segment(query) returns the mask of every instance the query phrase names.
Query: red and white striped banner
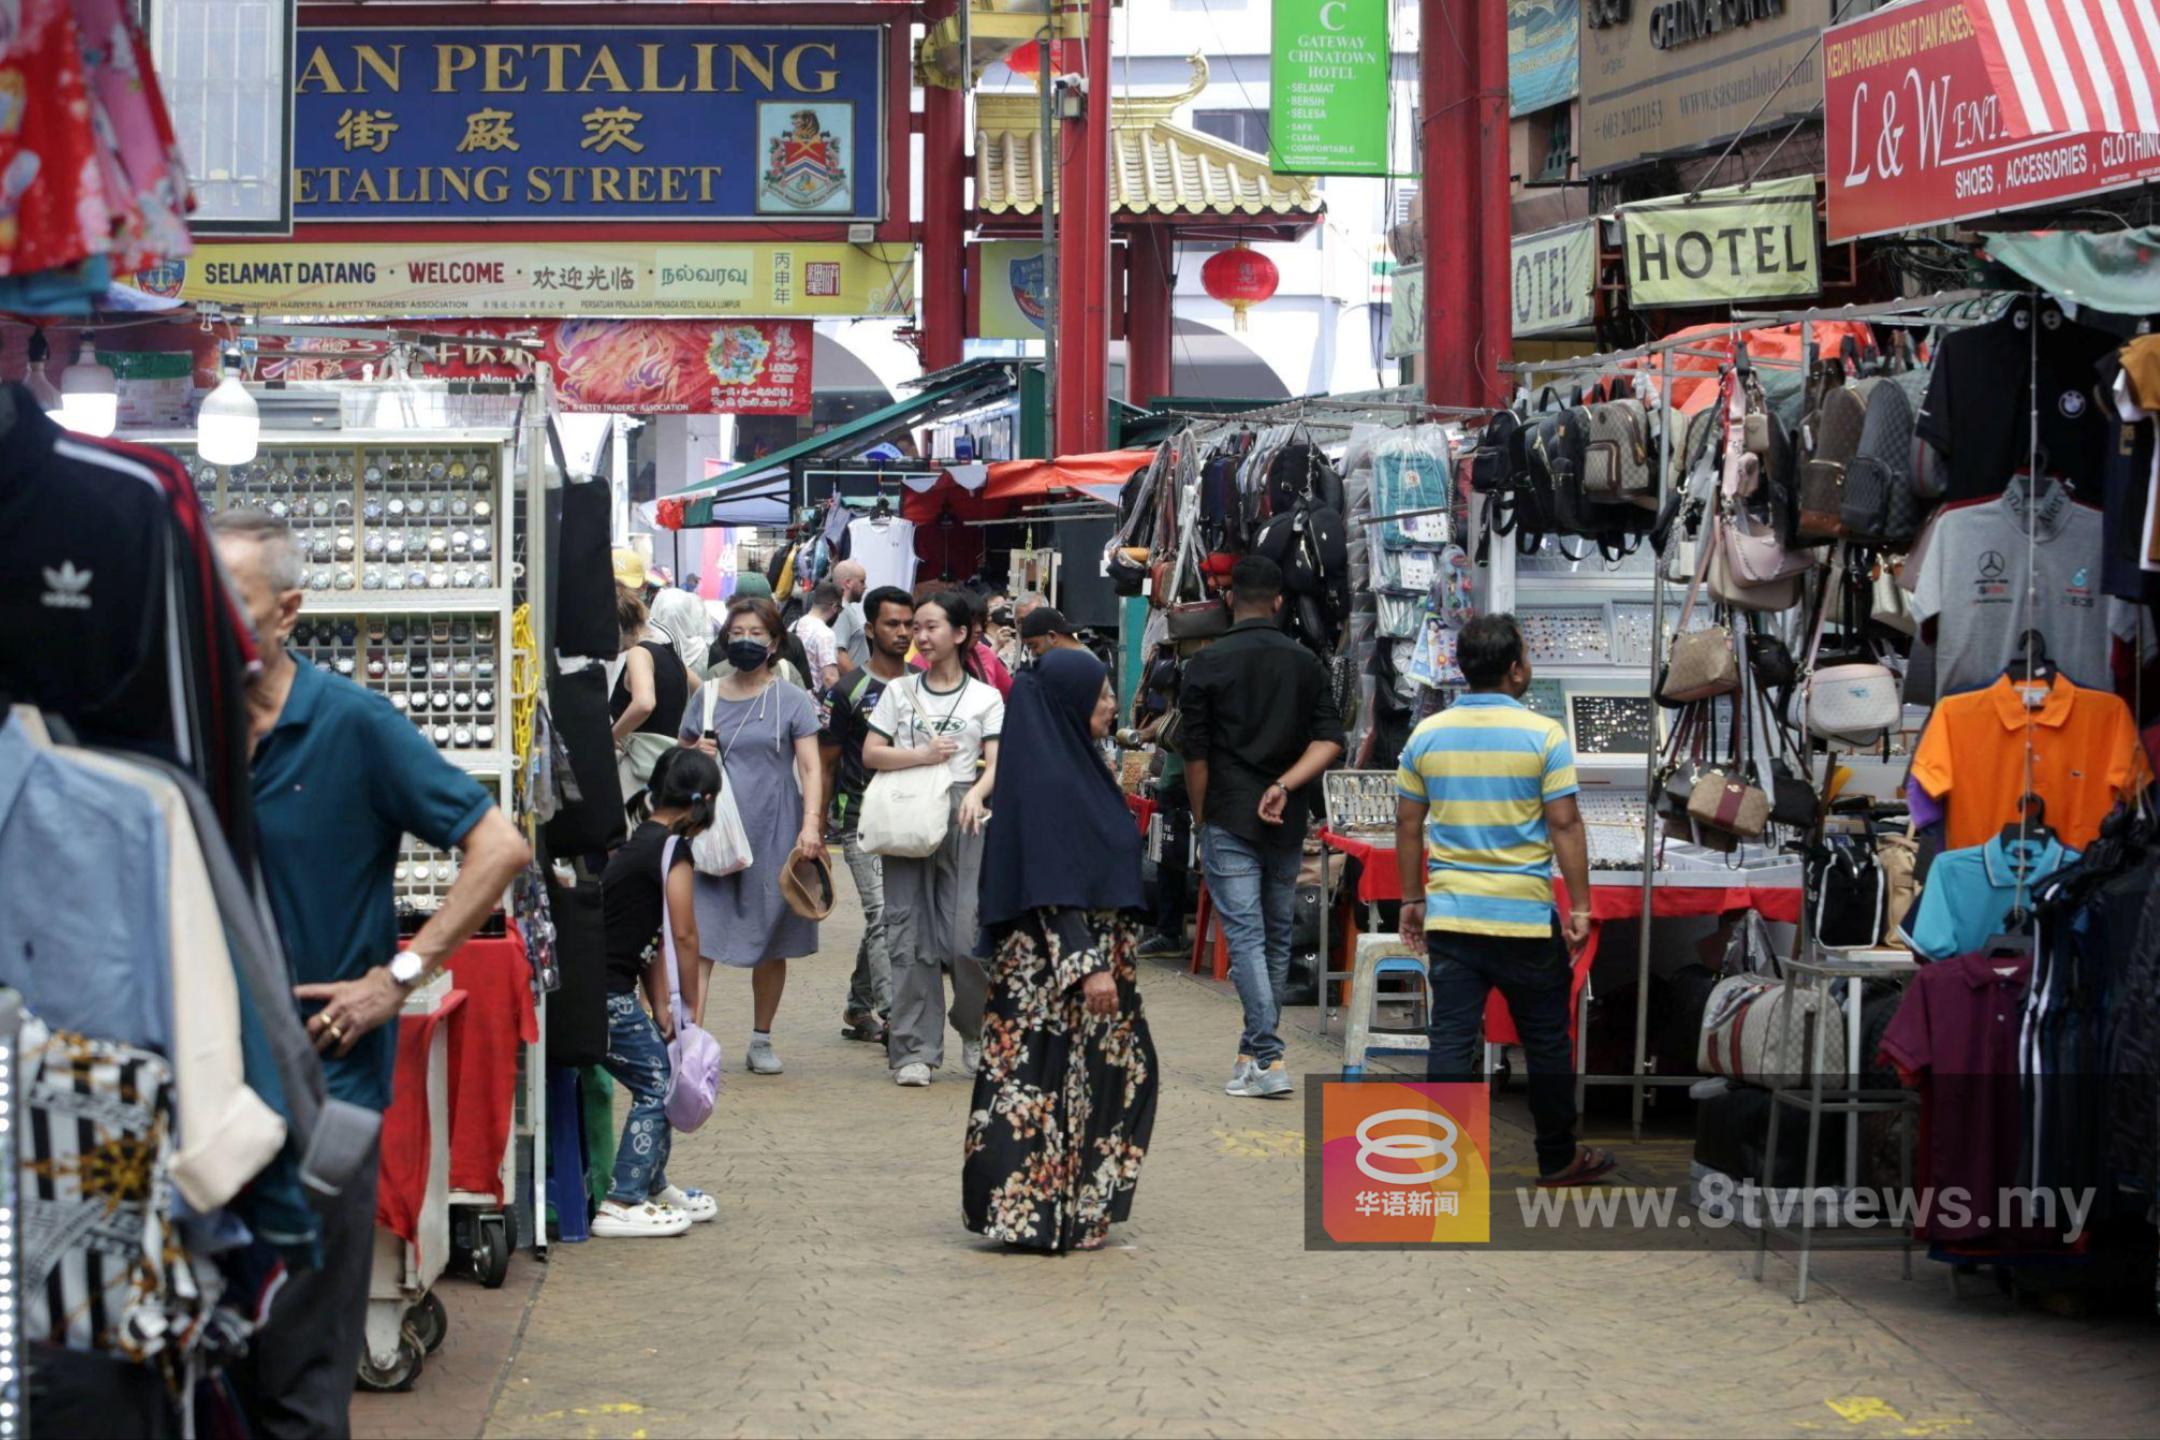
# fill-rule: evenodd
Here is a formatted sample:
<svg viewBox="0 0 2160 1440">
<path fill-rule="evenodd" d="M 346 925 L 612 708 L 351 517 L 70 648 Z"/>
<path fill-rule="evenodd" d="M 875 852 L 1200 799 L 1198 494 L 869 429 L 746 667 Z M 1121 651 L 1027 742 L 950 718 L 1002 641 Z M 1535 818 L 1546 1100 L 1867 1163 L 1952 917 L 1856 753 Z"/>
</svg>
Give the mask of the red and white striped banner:
<svg viewBox="0 0 2160 1440">
<path fill-rule="evenodd" d="M 1967 0 L 1967 11 L 1978 36 L 2010 133 L 2018 138 L 2099 132 L 2160 134 L 2160 0 Z"/>
</svg>

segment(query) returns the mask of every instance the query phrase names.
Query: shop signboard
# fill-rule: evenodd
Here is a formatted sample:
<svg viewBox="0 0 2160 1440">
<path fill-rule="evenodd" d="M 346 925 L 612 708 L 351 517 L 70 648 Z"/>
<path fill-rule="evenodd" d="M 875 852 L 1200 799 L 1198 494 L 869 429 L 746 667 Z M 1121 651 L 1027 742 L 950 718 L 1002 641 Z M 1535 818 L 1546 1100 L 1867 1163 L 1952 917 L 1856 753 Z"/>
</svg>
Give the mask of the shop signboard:
<svg viewBox="0 0 2160 1440">
<path fill-rule="evenodd" d="M 1595 221 L 1586 221 L 1515 237 L 1511 245 L 1513 335 L 1524 337 L 1589 326 L 1593 323 L 1597 247 Z M 1390 359 L 1416 355 L 1423 349 L 1423 265 L 1402 265 L 1392 275 L 1394 292 L 1386 352 Z"/>
<path fill-rule="evenodd" d="M 1381 176 L 1387 174 L 1391 53 L 1388 22 L 1393 0 L 1273 0 L 1269 143 L 1271 168 L 1283 174 Z"/>
<path fill-rule="evenodd" d="M 1513 334 L 1523 336 L 1589 326 L 1595 318 L 1594 296 L 1597 256 L 1597 221 L 1587 220 L 1545 231 L 1517 236 L 1512 241 L 1512 276 Z"/>
<path fill-rule="evenodd" d="M 1579 0 L 1508 0 L 1510 116 L 1520 116 L 1572 101 L 1579 90 Z"/>
<path fill-rule="evenodd" d="M 461 343 L 437 342 L 413 370 L 417 379 L 507 380 L 525 377 L 537 361 L 551 366 L 561 409 L 585 413 L 799 415 L 810 413 L 814 328 L 805 320 L 645 319 L 512 320 L 446 320 L 441 328 L 466 339 Z M 388 343 L 360 333 L 289 338 L 278 355 L 261 361 L 259 378 L 295 384 L 361 380 L 368 365 L 381 374 L 387 361 Z M 486 343 L 483 336 L 518 337 L 520 345 Z"/>
<path fill-rule="evenodd" d="M 560 317 L 700 314 L 757 317 L 866 317 L 908 315 L 913 305 L 913 264 L 908 246 L 830 244 L 492 243 L 483 241 L 391 244 L 199 244 L 191 255 L 134 277 L 135 286 L 160 297 L 239 306 L 272 313 L 315 315 Z"/>
<path fill-rule="evenodd" d="M 1822 95 L 1821 73 L 1814 47 L 1835 8 L 1831 0 L 1581 0 L 1579 151 L 1584 172 L 1593 174 L 1720 145 L 1749 128 L 1765 128 L 1813 112 Z"/>
<path fill-rule="evenodd" d="M 303 222 L 452 220 L 632 222 L 662 220 L 837 221 L 881 219 L 885 197 L 885 31 L 879 26 L 605 26 L 300 28 L 294 79 L 294 219 Z"/>
<path fill-rule="evenodd" d="M 1044 336 L 1049 299 L 1046 287 L 1047 268 L 1042 244 L 1032 241 L 987 241 L 978 243 L 980 285 L 979 339 L 1040 340 Z"/>
<path fill-rule="evenodd" d="M 1964 0 L 1914 0 L 1829 30 L 1824 45 L 1828 234 L 1832 242 L 1896 232 L 2076 198 L 2160 179 L 2160 135 L 2087 132 L 2020 136 L 1991 79 L 1984 49 Z"/>
<path fill-rule="evenodd" d="M 1806 176 L 1625 205 L 1619 209 L 1631 304 L 1639 308 L 1662 308 L 1813 296 L 1821 289 L 1815 177 Z"/>
</svg>

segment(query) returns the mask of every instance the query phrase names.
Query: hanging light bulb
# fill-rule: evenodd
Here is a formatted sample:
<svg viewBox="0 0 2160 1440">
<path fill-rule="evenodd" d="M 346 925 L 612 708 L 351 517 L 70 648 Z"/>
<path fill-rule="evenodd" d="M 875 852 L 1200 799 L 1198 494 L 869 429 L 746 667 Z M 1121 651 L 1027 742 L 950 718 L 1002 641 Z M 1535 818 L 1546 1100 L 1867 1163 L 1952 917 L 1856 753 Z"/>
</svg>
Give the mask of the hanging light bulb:
<svg viewBox="0 0 2160 1440">
<path fill-rule="evenodd" d="M 86 334 L 80 344 L 76 360 L 63 372 L 60 384 L 61 406 L 57 417 L 66 428 L 92 437 L 104 437 L 112 434 L 117 424 L 117 381 L 113 372 L 97 361 L 93 340 Z"/>
<path fill-rule="evenodd" d="M 47 412 L 57 411 L 62 406 L 62 396 L 45 372 L 51 349 L 41 327 L 34 330 L 28 344 L 28 366 L 24 383 L 41 409 Z"/>
<path fill-rule="evenodd" d="M 259 406 L 241 380 L 242 353 L 236 349 L 223 351 L 220 382 L 203 401 L 198 412 L 198 447 L 201 458 L 215 464 L 227 466 L 246 464 L 257 456 L 261 430 Z"/>
</svg>

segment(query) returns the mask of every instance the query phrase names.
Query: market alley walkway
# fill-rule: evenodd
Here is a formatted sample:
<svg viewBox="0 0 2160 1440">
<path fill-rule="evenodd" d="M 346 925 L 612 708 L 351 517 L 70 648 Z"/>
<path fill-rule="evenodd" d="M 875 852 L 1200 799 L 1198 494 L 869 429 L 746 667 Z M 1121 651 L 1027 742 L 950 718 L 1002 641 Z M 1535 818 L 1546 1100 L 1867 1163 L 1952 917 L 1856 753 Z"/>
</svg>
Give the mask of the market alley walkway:
<svg viewBox="0 0 2160 1440">
<path fill-rule="evenodd" d="M 796 961 L 775 1037 L 788 1071 L 764 1080 L 741 1072 L 747 977 L 717 974 L 714 1007 L 731 1068 L 714 1123 L 676 1146 L 673 1176 L 718 1194 L 722 1218 L 677 1240 L 559 1245 L 489 1417 L 488 1436 L 951 1435 L 1638 1435 L 1967 1436 L 2155 1433 L 2160 1357 L 2150 1324 L 2064 1320 L 1982 1294 L 1954 1297 L 1942 1268 L 1916 1258 L 1916 1280 L 1902 1283 L 1894 1254 L 1839 1255 L 1817 1269 L 1827 1284 L 1799 1307 L 1782 1261 L 1759 1286 L 1732 1254 L 1307 1253 L 1302 1240 L 1302 1104 L 1230 1099 L 1220 1091 L 1239 1023 L 1229 987 L 1150 964 L 1141 981 L 1164 1069 L 1160 1110 L 1133 1217 L 1104 1252 L 1055 1258 L 1003 1253 L 961 1229 L 958 1174 L 968 1083 L 945 1078 L 927 1091 L 895 1088 L 876 1049 L 841 1039 L 837 1022 L 856 931 L 836 910 L 823 959 Z M 1309 1034 L 1293 1011 L 1291 1065 L 1304 1074 L 1340 1063 Z M 1502 1169 L 1529 1165 L 1527 1135 L 1497 1121 Z"/>
</svg>

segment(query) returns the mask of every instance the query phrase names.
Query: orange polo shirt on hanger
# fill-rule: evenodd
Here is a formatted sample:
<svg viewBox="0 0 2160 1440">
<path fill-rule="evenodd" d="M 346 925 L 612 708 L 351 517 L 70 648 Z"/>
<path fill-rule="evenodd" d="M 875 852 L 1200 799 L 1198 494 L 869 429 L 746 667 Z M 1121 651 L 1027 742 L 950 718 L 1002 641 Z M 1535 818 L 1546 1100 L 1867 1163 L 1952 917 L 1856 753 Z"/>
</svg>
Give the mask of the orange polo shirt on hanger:
<svg viewBox="0 0 2160 1440">
<path fill-rule="evenodd" d="M 2119 801 L 2142 791 L 2152 778 L 2129 707 L 2113 693 L 2079 687 L 2058 674 L 2038 709 L 2028 709 L 2021 693 L 2024 687 L 2006 675 L 1984 689 L 1948 696 L 1937 703 L 1912 764 L 1910 777 L 1946 806 L 1946 847 L 1982 845 L 2018 818 L 2025 787 L 2025 751 L 2029 724 L 2033 756 L 2031 789 L 2045 801 L 2045 819 L 2065 846 L 2083 850 L 2097 837 L 2101 821 Z"/>
</svg>

